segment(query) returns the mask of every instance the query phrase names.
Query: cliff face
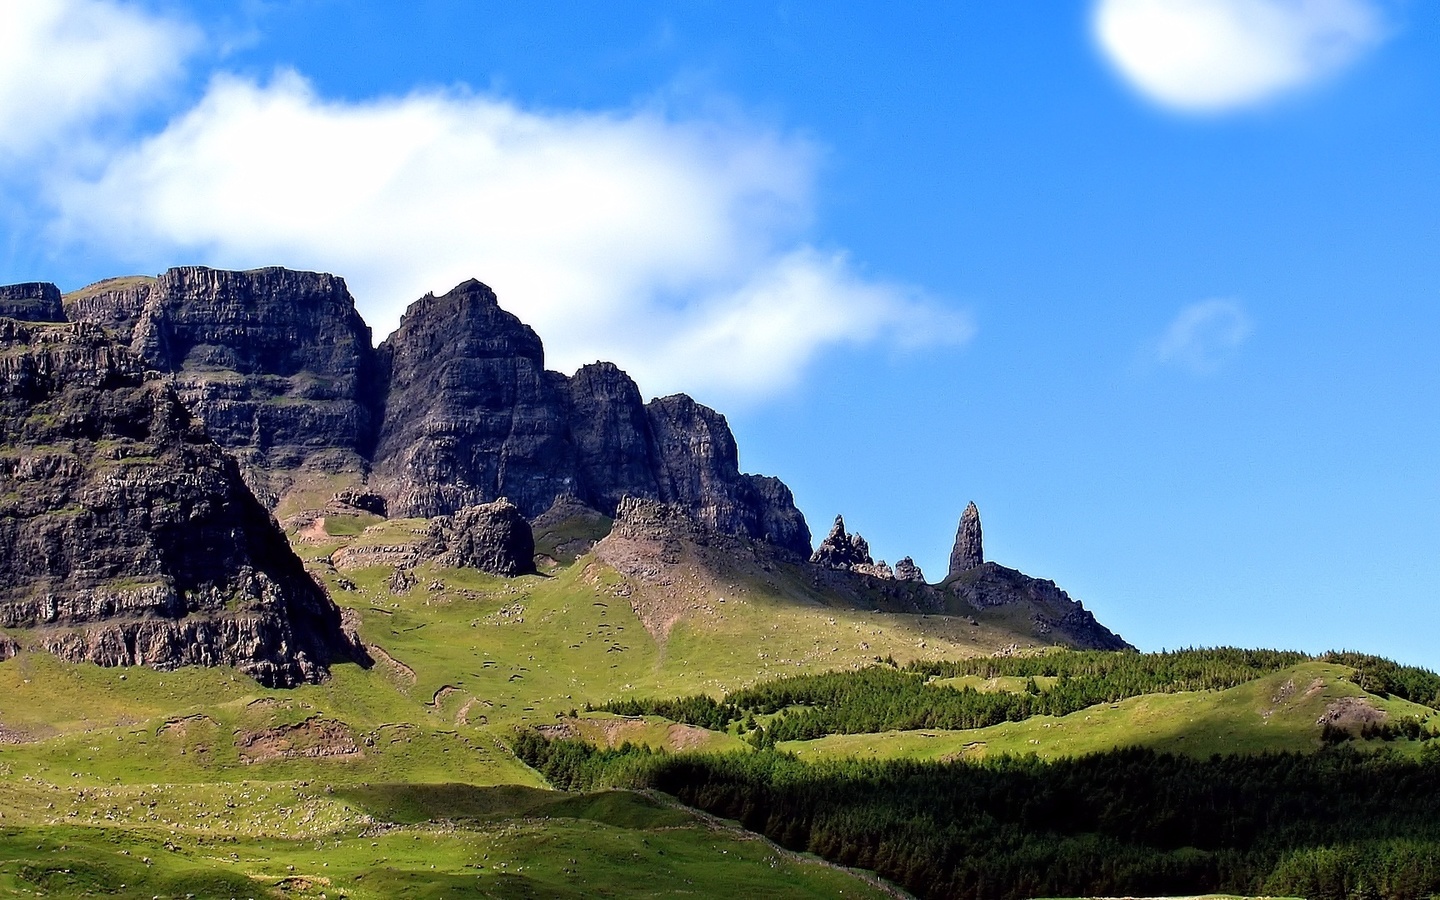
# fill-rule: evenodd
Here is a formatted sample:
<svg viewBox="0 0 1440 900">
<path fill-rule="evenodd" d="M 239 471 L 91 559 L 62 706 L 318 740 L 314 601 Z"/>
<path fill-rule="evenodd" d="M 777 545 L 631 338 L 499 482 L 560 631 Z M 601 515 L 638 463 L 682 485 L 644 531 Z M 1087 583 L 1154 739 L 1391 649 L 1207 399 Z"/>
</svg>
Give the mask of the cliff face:
<svg viewBox="0 0 1440 900">
<path fill-rule="evenodd" d="M 656 399 L 645 407 L 654 443 L 660 500 L 685 508 L 703 524 L 718 531 L 760 539 L 805 557 L 811 550 L 811 536 L 805 519 L 795 506 L 790 490 L 777 479 L 739 473 L 738 449 L 724 416 L 682 394 Z"/>
<path fill-rule="evenodd" d="M 678 503 L 711 527 L 766 540 L 805 556 L 810 552 L 810 532 L 788 489 L 776 479 L 741 474 L 735 443 L 724 417 L 681 394 L 645 404 L 635 383 L 613 363 L 594 363 L 570 377 L 545 370 L 543 345 L 534 331 L 500 307 L 492 290 L 472 279 L 439 298 L 429 294 L 411 306 L 395 333 L 377 350 L 341 278 L 274 268 L 239 273 L 186 266 L 157 276 L 105 280 L 63 298 L 69 320 L 101 325 L 156 369 L 171 376 L 177 392 L 219 444 L 237 457 L 249 486 L 268 506 L 294 509 L 322 505 L 339 488 L 355 492 L 365 482 L 393 517 L 434 517 L 507 497 L 532 519 L 567 494 L 610 516 L 625 495 Z M 29 296 L 34 286 L 15 286 L 13 294 Z"/>
<path fill-rule="evenodd" d="M 18 320 L 40 322 L 58 322 L 65 321 L 60 291 L 54 284 L 38 282 L 0 286 L 0 316 Z"/>
<path fill-rule="evenodd" d="M 110 329 L 153 368 L 171 375 L 177 392 L 217 442 L 236 456 L 252 489 L 272 507 L 295 482 L 297 473 L 362 475 L 374 434 L 373 403 L 376 370 L 370 330 L 360 317 L 342 279 L 334 276 L 272 268 L 241 272 L 186 267 L 172 269 L 155 279 L 126 278 L 102 282 L 66 299 L 70 319 L 98 324 Z"/>
<path fill-rule="evenodd" d="M 427 296 L 410 307 L 396 332 L 379 348 L 389 387 L 374 462 L 373 488 L 388 499 L 391 516 L 435 516 L 506 497 L 533 519 L 567 494 L 611 517 L 624 496 L 672 502 L 715 530 L 762 539 L 800 554 L 809 554 L 810 533 L 787 488 L 777 480 L 740 473 L 736 443 L 723 416 L 681 394 L 643 404 L 636 384 L 615 365 L 600 362 L 580 369 L 573 378 L 544 370 L 543 346 L 533 331 L 500 307 L 492 290 L 472 280 L 441 297 Z"/>
<path fill-rule="evenodd" d="M 342 632 L 339 611 L 308 576 L 267 510 L 247 491 L 234 461 L 212 442 L 170 387 L 138 357 L 113 342 L 102 329 L 89 325 L 38 327 L 0 319 L 0 623 L 10 642 L 104 665 L 233 665 L 268 685 L 289 685 L 323 676 L 328 661 L 363 656 Z"/>
<path fill-rule="evenodd" d="M 542 343 L 532 330 L 498 306 L 494 293 L 480 282 L 468 281 L 442 297 L 427 295 L 408 309 L 395 333 L 381 345 L 380 354 L 389 386 L 374 462 L 373 489 L 386 497 L 391 516 L 433 517 L 507 497 L 530 518 L 542 513 L 561 494 L 573 491 L 575 476 L 574 450 L 567 438 L 564 378 L 544 371 Z"/>
</svg>

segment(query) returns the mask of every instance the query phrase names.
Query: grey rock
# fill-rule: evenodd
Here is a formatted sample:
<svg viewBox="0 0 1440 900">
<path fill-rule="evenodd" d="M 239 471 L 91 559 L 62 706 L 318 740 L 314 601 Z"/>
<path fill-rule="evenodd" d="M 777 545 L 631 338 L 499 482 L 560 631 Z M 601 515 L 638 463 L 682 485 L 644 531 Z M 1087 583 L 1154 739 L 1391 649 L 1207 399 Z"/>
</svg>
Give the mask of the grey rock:
<svg viewBox="0 0 1440 900">
<path fill-rule="evenodd" d="M 810 552 L 811 537 L 803 516 L 794 505 L 792 492 L 777 479 L 740 474 L 738 463 L 738 448 L 724 416 L 681 393 L 651 401 L 646 408 L 654 441 L 661 501 L 685 508 L 703 524 L 717 531 L 760 539 L 803 557 Z"/>
<path fill-rule="evenodd" d="M 52 283 L 32 282 L 0 286 L 0 317 L 36 322 L 66 322 L 59 288 Z"/>
<path fill-rule="evenodd" d="M 545 370 L 543 347 L 535 332 L 500 307 L 492 290 L 469 280 L 440 298 L 429 294 L 411 306 L 395 331 L 376 352 L 341 278 L 275 268 L 236 273 L 189 266 L 170 270 L 157 278 L 131 277 L 103 281 L 63 298 L 70 318 L 107 328 L 159 371 L 172 375 L 176 390 L 219 444 L 235 455 L 252 490 L 273 508 L 294 491 L 300 510 L 322 505 L 307 484 L 332 485 L 336 474 L 352 479 L 347 494 L 366 501 L 365 510 L 403 517 L 434 517 L 508 496 L 527 517 L 539 516 L 565 494 L 610 517 L 626 495 L 678 504 L 716 529 L 766 540 L 803 557 L 810 555 L 810 532 L 788 488 L 777 479 L 741 473 L 735 441 L 724 416 L 682 394 L 644 403 L 635 382 L 610 362 L 584 366 L 572 377 Z"/>
<path fill-rule="evenodd" d="M 868 564 L 863 563 L 852 565 L 849 570 L 856 573 L 887 580 L 895 580 L 894 570 L 883 560 L 877 560 Z"/>
<path fill-rule="evenodd" d="M 843 516 L 837 515 L 829 533 L 810 557 L 810 562 L 831 568 L 850 571 L 860 569 L 856 567 L 872 567 L 874 562 L 869 553 L 868 543 L 858 534 L 850 534 L 846 531 Z"/>
<path fill-rule="evenodd" d="M 624 496 L 641 497 L 678 505 L 715 530 L 763 539 L 803 556 L 810 552 L 810 532 L 787 487 L 775 479 L 740 473 L 735 441 L 724 416 L 680 394 L 643 404 L 636 384 L 622 371 L 609 362 L 585 366 L 572 378 L 544 369 L 543 345 L 533 331 L 501 307 L 490 288 L 472 279 L 439 298 L 430 294 L 413 304 L 379 351 L 389 387 L 370 485 L 388 498 L 391 515 L 431 517 L 508 496 L 528 518 L 538 516 L 567 494 L 604 515 L 613 516 Z"/>
<path fill-rule="evenodd" d="M 441 565 L 456 568 L 470 568 L 505 577 L 534 573 L 535 547 L 531 527 L 516 506 L 504 498 L 492 503 L 463 508 L 454 514 L 432 520 L 432 532 L 438 540 L 436 561 Z"/>
<path fill-rule="evenodd" d="M 907 556 L 895 564 L 894 571 L 894 576 L 896 580 L 919 583 L 925 583 L 925 578 L 920 568 L 916 565 L 911 557 Z"/>
<path fill-rule="evenodd" d="M 245 487 L 234 460 L 210 440 L 167 383 L 94 325 L 41 327 L 0 320 L 0 624 L 22 643 L 74 660 L 165 669 L 183 665 L 233 665 L 267 685 L 290 685 L 323 677 L 331 660 L 366 658 L 342 627 L 339 611 L 305 570 L 272 517 Z"/>
<path fill-rule="evenodd" d="M 1098 622 L 1091 613 L 1050 580 L 1037 579 L 993 562 L 984 562 L 946 581 L 945 588 L 978 611 L 1002 607 L 1018 607 L 1028 612 L 1036 634 L 1060 636 L 1075 646 L 1089 649 L 1112 650 L 1134 649 L 1130 644 Z"/>
<path fill-rule="evenodd" d="M 574 448 L 568 438 L 564 378 L 545 372 L 542 343 L 532 330 L 498 305 L 494 292 L 472 279 L 439 298 L 429 294 L 408 308 L 397 330 L 381 345 L 380 356 L 390 379 L 385 414 L 374 459 L 373 489 L 387 497 L 390 514 L 405 517 L 434 517 L 508 496 L 527 516 L 539 515 L 560 495 L 576 491 Z"/>
<path fill-rule="evenodd" d="M 576 453 L 576 498 L 583 497 L 596 510 L 613 514 L 625 496 L 657 498 L 662 496 L 657 474 L 660 470 L 648 412 L 634 381 L 612 363 L 600 362 L 582 367 L 568 382 L 569 403 L 568 416 L 570 437 Z"/>
<path fill-rule="evenodd" d="M 298 472 L 362 475 L 374 433 L 375 362 L 370 330 L 360 317 L 343 280 L 333 275 L 269 268 L 238 272 L 196 267 L 172 268 L 156 279 L 117 279 L 93 285 L 69 297 L 71 317 L 113 329 L 152 367 L 171 376 L 177 392 L 215 441 L 237 457 L 250 487 L 272 507 L 294 485 Z"/>
<path fill-rule="evenodd" d="M 63 303 L 67 320 L 75 322 L 85 322 L 101 326 L 112 333 L 117 341 L 127 346 L 131 344 L 135 327 L 145 310 L 157 280 L 150 276 L 124 276 L 105 280 L 63 296 Z"/>
<path fill-rule="evenodd" d="M 950 558 L 948 575 L 952 577 L 981 565 L 984 561 L 982 532 L 978 509 L 972 500 L 963 512 L 959 524 L 955 541 Z"/>
</svg>

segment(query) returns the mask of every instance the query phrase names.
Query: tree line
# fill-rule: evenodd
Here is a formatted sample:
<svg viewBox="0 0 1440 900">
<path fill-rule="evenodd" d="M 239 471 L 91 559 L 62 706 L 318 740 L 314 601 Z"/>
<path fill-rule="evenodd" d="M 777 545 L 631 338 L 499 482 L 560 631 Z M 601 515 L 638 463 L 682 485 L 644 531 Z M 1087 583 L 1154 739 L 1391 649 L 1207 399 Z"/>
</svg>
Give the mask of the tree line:
<svg viewBox="0 0 1440 900">
<path fill-rule="evenodd" d="M 1322 900 L 1417 900 L 1440 893 L 1440 745 L 1430 743 L 1418 759 L 1386 751 L 1360 753 L 1344 745 L 1312 754 L 1271 754 L 1194 759 L 1136 748 L 1049 762 L 1026 756 L 971 762 L 839 759 L 809 762 L 775 751 L 674 755 L 631 746 L 609 749 L 522 732 L 514 739 L 517 754 L 559 788 L 588 790 L 606 786 L 661 790 L 692 806 L 739 822 L 791 849 L 808 851 L 838 863 L 871 869 L 922 897 L 943 900 L 996 900 L 1040 896 L 1158 896 L 1221 892 L 1299 896 Z"/>
<path fill-rule="evenodd" d="M 719 701 L 705 694 L 670 699 L 626 698 L 597 708 L 622 715 L 650 715 L 721 731 L 738 722 L 757 746 L 771 746 L 778 741 L 815 739 L 827 735 L 922 729 L 967 730 L 1043 715 L 1064 716 L 1092 706 L 1152 693 L 1227 689 L 1316 658 L 1297 652 L 1210 647 L 1157 653 L 1070 651 L 1027 656 L 991 657 L 951 661 L 916 661 L 902 667 L 885 663 L 853 671 L 789 676 L 732 692 Z M 1330 653 L 1317 659 L 1354 667 L 1354 679 L 1367 691 L 1394 695 L 1433 707 L 1440 706 L 1440 675 L 1357 653 Z M 938 679 L 963 677 L 1026 677 L 1025 691 L 989 691 L 933 683 Z M 757 729 L 755 716 L 776 716 Z M 1035 678 L 1050 680 L 1043 690 Z"/>
</svg>

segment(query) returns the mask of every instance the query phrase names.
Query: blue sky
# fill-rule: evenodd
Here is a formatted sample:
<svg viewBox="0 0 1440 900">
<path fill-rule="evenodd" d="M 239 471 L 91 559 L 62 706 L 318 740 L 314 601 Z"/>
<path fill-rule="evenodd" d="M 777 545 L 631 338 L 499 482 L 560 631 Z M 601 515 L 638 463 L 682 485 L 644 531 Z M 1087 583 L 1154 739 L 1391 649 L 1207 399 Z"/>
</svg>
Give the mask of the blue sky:
<svg viewBox="0 0 1440 900">
<path fill-rule="evenodd" d="M 746 469 L 784 477 L 818 533 L 838 511 L 887 561 L 912 554 L 931 577 L 941 575 L 960 509 L 979 503 L 991 558 L 1057 582 L 1143 649 L 1205 644 L 1364 649 L 1440 669 L 1440 368 L 1433 357 L 1440 328 L 1440 7 L 1412 0 L 1068 0 L 1062 3 L 804 4 L 799 3 L 551 4 L 38 0 L 0 10 L 0 281 L 52 280 L 69 290 L 104 276 L 191 264 L 316 268 L 344 275 L 380 339 L 411 299 L 476 275 L 540 332 L 558 369 L 611 357 L 635 374 L 647 395 L 686 390 L 730 415 Z"/>
</svg>

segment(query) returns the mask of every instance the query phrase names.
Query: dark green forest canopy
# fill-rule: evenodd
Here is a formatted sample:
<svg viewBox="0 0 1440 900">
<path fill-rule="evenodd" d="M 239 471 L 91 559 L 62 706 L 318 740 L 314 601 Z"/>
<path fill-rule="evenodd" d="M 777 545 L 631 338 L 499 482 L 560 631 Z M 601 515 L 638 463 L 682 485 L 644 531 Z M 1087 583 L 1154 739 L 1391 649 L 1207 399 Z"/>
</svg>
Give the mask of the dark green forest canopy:
<svg viewBox="0 0 1440 900">
<path fill-rule="evenodd" d="M 1071 651 L 1037 655 L 915 662 L 903 667 L 882 664 L 854 671 L 785 677 L 731 693 L 719 702 L 704 694 L 672 699 L 633 698 L 610 702 L 599 709 L 623 715 L 658 715 L 675 721 L 720 730 L 758 715 L 784 714 L 764 726 L 763 741 L 807 740 L 829 735 L 920 729 L 975 729 L 1040 715 L 1063 716 L 1089 707 L 1152 693 L 1227 689 L 1313 659 L 1355 668 L 1354 681 L 1366 690 L 1440 708 L 1440 676 L 1428 671 L 1357 653 L 1329 653 L 1319 657 L 1288 651 L 1211 648 L 1142 654 L 1125 652 Z M 1027 677 L 1027 690 L 987 692 L 934 684 L 933 679 L 964 677 Z M 1034 678 L 1052 680 L 1043 690 Z"/>
<path fill-rule="evenodd" d="M 1432 742 L 1419 759 L 1339 748 L 1311 754 L 1267 754 L 1202 760 L 1133 749 L 1056 761 L 1006 757 L 980 763 L 842 759 L 811 763 L 774 751 L 705 755 L 673 755 L 627 746 L 611 750 L 526 732 L 516 736 L 516 753 L 559 788 L 588 789 L 609 785 L 660 790 L 701 809 L 737 821 L 793 849 L 810 851 L 833 861 L 871 869 L 925 898 L 1017 898 L 1041 896 L 1149 896 L 1225 892 L 1330 898 L 1424 898 L 1440 892 L 1440 746 Z"/>
</svg>

